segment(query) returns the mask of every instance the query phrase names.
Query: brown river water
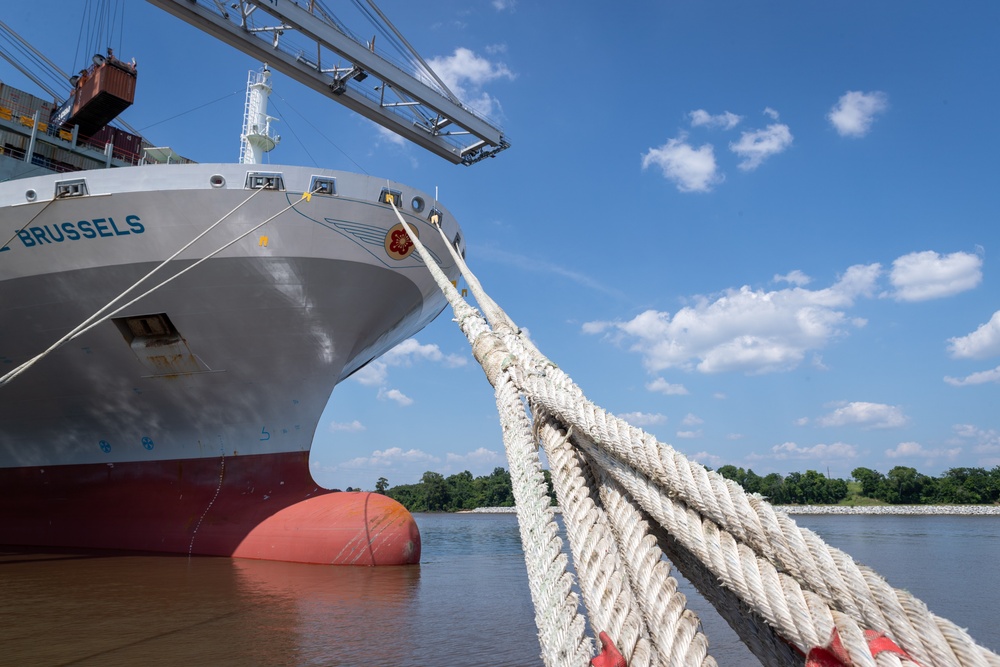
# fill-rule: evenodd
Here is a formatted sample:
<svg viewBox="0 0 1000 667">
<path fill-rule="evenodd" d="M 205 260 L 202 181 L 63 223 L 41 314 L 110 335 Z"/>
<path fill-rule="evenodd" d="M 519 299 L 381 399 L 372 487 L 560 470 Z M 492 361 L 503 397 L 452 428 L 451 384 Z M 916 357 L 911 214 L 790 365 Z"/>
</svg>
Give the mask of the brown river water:
<svg viewBox="0 0 1000 667">
<path fill-rule="evenodd" d="M 417 515 L 423 542 L 421 565 L 395 568 L 341 568 L 231 559 L 0 550 L 0 665 L 241 665 L 360 665 L 541 665 L 533 613 L 514 515 Z M 893 585 L 911 590 L 936 612 L 969 629 L 974 638 L 994 650 L 1000 649 L 1000 574 L 996 565 L 1000 546 L 1000 517 L 798 516 L 795 520 L 882 573 Z M 685 582 L 680 584 L 701 619 L 719 665 L 757 664 L 728 627 Z"/>
</svg>

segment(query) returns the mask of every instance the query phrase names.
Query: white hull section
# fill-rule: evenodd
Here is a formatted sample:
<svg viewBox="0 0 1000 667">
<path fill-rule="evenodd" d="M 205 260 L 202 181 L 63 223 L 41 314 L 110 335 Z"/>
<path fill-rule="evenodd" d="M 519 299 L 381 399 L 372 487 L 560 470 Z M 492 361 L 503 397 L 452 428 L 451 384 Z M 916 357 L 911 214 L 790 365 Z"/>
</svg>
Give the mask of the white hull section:
<svg viewBox="0 0 1000 667">
<path fill-rule="evenodd" d="M 405 253 L 407 243 L 389 233 L 398 222 L 390 207 L 379 199 L 384 188 L 396 193 L 397 204 L 451 277 L 457 270 L 428 217 L 435 208 L 448 239 L 458 239 L 459 228 L 448 212 L 423 193 L 375 177 L 294 167 L 190 164 L 79 172 L 0 183 L 0 243 L 14 237 L 0 253 L 0 375 L 35 356 L 230 211 L 236 212 L 121 302 L 126 302 L 295 203 L 268 224 L 54 352 L 0 390 L 0 468 L 153 461 L 309 451 L 318 418 L 337 382 L 423 327 L 443 309 L 444 301 L 416 253 Z M 279 175 L 284 189 L 256 191 L 246 187 L 248 171 Z M 87 194 L 52 200 L 58 184 L 84 180 Z M 301 201 L 302 193 L 317 186 L 316 176 L 336 192 Z"/>
</svg>

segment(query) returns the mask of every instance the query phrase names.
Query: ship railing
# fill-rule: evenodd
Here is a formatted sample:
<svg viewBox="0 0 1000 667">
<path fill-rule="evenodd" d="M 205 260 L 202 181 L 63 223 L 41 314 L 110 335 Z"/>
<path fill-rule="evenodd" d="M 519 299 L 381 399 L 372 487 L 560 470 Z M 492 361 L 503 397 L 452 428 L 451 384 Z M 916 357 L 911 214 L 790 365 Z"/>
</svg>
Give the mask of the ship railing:
<svg viewBox="0 0 1000 667">
<path fill-rule="evenodd" d="M 42 119 L 51 114 L 51 109 L 34 105 L 20 105 L 6 99 L 0 107 L 0 119 L 22 126 L 29 131 L 35 127 L 35 113 L 39 115 L 37 126 L 38 132 L 50 137 L 72 143 L 74 138 L 74 126 L 58 126 Z M 106 151 L 109 143 L 112 147 L 112 159 L 116 166 L 130 165 L 135 166 L 143 164 L 143 154 L 118 145 L 101 137 L 89 136 L 77 136 L 76 144 L 92 148 L 100 152 Z M 77 168 L 37 153 L 32 158 L 32 163 L 59 172 L 73 171 Z M 8 146 L 3 153 L 16 159 L 24 159 L 25 149 Z"/>
</svg>

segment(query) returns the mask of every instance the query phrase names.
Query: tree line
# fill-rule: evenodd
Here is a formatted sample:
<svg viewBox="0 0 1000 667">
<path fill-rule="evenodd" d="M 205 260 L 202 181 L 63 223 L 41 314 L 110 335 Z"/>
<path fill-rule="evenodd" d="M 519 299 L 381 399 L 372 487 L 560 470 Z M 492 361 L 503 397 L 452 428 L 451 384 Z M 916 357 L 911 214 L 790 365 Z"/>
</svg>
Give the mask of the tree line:
<svg viewBox="0 0 1000 667">
<path fill-rule="evenodd" d="M 719 468 L 717 473 L 740 484 L 747 492 L 758 493 L 774 504 L 837 504 L 845 502 L 858 503 L 868 500 L 888 504 L 993 504 L 1000 501 L 1000 465 L 992 469 L 963 467 L 949 469 L 939 477 L 928 476 L 911 467 L 895 466 L 887 474 L 865 467 L 857 467 L 851 472 L 852 482 L 828 477 L 810 469 L 803 473 L 794 472 L 783 477 L 775 472 L 762 477 L 752 471 L 729 465 Z"/>
<path fill-rule="evenodd" d="M 725 464 L 716 471 L 724 477 L 735 481 L 747 492 L 760 494 L 773 504 L 994 504 L 1000 501 L 1000 465 L 988 471 L 984 468 L 951 468 L 938 477 L 927 476 L 910 467 L 897 466 L 884 473 L 860 466 L 852 471 L 850 480 L 832 478 L 813 470 L 790 473 L 784 476 L 774 472 L 762 477 L 751 470 Z M 490 475 L 475 477 L 467 470 L 447 477 L 435 472 L 425 472 L 418 483 L 389 487 L 386 477 L 379 477 L 374 490 L 396 500 L 413 512 L 470 510 L 479 507 L 510 507 L 514 505 L 510 476 L 506 469 L 497 466 Z M 543 470 L 550 497 L 555 498 L 548 469 Z"/>
<path fill-rule="evenodd" d="M 376 491 L 395 499 L 411 511 L 444 511 L 448 512 L 474 509 L 478 507 L 512 507 L 514 503 L 511 481 L 509 472 L 501 467 L 496 467 L 490 475 L 475 477 L 468 470 L 446 477 L 437 472 L 425 471 L 419 483 L 388 487 L 388 480 L 382 476 L 376 484 Z"/>
</svg>

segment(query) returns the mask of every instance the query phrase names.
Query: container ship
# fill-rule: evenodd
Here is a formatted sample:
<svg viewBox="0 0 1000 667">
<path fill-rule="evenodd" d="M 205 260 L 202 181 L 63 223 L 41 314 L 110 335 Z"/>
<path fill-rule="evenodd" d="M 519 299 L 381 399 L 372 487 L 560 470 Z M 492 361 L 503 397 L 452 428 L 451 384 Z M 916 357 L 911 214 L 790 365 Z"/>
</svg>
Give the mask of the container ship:
<svg viewBox="0 0 1000 667">
<path fill-rule="evenodd" d="M 328 491 L 311 479 L 308 454 L 320 416 L 335 385 L 429 323 L 446 305 L 393 211 L 395 205 L 452 278 L 458 273 L 437 228 L 462 253 L 462 232 L 450 212 L 425 192 L 379 178 L 341 171 L 255 164 L 254 155 L 274 145 L 266 114 L 267 70 L 250 73 L 241 163 L 199 164 L 109 124 L 133 99 L 136 68 L 108 53 L 73 82 L 73 94 L 63 103 L 43 99 L 4 84 L 0 93 L 0 544 L 228 556 L 313 563 L 373 565 L 419 563 L 421 538 L 412 517 L 399 503 L 379 494 Z"/>
</svg>

